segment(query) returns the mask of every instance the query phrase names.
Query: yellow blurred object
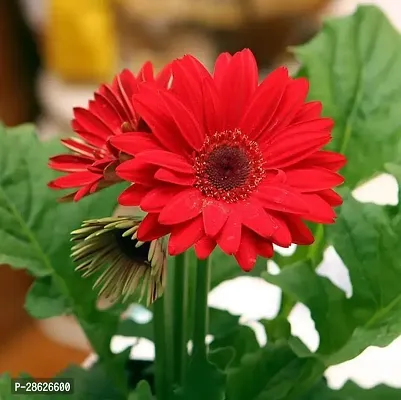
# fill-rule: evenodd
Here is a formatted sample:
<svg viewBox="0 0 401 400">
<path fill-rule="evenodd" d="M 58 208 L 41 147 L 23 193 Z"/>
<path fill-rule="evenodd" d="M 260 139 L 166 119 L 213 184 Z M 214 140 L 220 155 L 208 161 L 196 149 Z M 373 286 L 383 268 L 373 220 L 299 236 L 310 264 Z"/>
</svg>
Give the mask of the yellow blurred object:
<svg viewBox="0 0 401 400">
<path fill-rule="evenodd" d="M 49 23 L 46 33 L 46 57 L 47 67 L 65 80 L 74 81 L 89 81 L 100 82 L 109 80 L 118 67 L 118 43 L 111 0 L 49 0 Z"/>
</svg>

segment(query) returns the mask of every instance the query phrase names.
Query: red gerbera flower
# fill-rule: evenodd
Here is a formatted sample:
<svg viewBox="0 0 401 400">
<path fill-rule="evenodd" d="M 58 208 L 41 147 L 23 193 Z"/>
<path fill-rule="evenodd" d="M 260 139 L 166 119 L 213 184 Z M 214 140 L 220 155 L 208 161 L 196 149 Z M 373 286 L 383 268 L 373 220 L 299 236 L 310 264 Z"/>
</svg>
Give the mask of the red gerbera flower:
<svg viewBox="0 0 401 400">
<path fill-rule="evenodd" d="M 62 154 L 51 158 L 49 162 L 50 169 L 69 173 L 50 182 L 48 186 L 54 189 L 80 188 L 78 190 L 62 198 L 62 200 L 72 200 L 77 201 L 89 194 L 111 185 L 121 180 L 115 173 L 115 168 L 121 162 L 120 152 L 109 143 L 109 138 L 131 131 L 148 131 L 148 127 L 144 124 L 132 103 L 132 96 L 138 92 L 139 84 L 143 82 L 151 82 L 155 81 L 152 64 L 148 62 L 142 68 L 136 78 L 129 70 L 124 70 L 116 77 L 111 85 L 103 84 L 94 95 L 94 100 L 90 101 L 87 109 L 78 107 L 74 109 L 74 118 L 72 122 L 72 128 L 80 136 L 60 140 L 68 149 L 72 150 L 74 154 Z M 162 87 L 166 87 L 170 78 L 169 66 L 167 67 L 157 76 L 156 80 Z"/>
<path fill-rule="evenodd" d="M 317 102 L 305 103 L 308 90 L 308 82 L 305 78 L 291 79 L 286 68 L 279 68 L 273 72 L 259 85 L 256 61 L 248 49 L 234 55 L 222 54 L 217 60 L 213 76 L 193 57 L 187 56 L 172 63 L 173 82 L 171 91 L 160 90 L 152 85 L 144 85 L 139 94 L 133 97 L 135 106 L 152 130 L 152 135 L 132 133 L 114 138 L 111 143 L 122 151 L 136 157 L 117 167 L 118 176 L 135 183 L 121 194 L 119 201 L 122 205 L 138 205 L 148 213 L 138 231 L 138 240 L 149 241 L 170 233 L 169 254 L 176 255 L 194 245 L 198 258 L 206 258 L 217 244 L 227 254 L 233 254 L 242 268 L 247 271 L 252 269 L 258 255 L 270 258 L 273 254 L 273 243 L 286 248 L 292 243 L 309 245 L 315 240 L 303 220 L 321 223 L 333 223 L 335 216 L 332 207 L 341 204 L 341 198 L 331 189 L 344 181 L 336 171 L 346 163 L 342 155 L 321 149 L 331 140 L 332 119 L 321 117 L 321 104 Z"/>
</svg>

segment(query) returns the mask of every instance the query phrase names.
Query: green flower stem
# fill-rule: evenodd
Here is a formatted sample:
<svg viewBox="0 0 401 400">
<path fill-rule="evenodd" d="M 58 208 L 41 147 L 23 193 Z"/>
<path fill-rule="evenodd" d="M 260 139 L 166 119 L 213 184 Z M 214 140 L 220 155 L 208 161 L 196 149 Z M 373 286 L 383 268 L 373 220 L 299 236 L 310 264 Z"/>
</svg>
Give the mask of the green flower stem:
<svg viewBox="0 0 401 400">
<path fill-rule="evenodd" d="M 182 384 L 187 360 L 187 346 L 188 334 L 187 330 L 188 302 L 188 269 L 187 262 L 188 258 L 186 253 L 184 253 L 175 257 L 173 293 L 173 314 L 174 333 L 173 342 L 174 350 L 174 382 L 178 384 Z"/>
<path fill-rule="evenodd" d="M 168 400 L 171 388 L 169 383 L 168 372 L 170 369 L 168 365 L 167 348 L 168 345 L 166 340 L 165 329 L 165 296 L 162 296 L 154 303 L 153 312 L 154 340 L 155 344 L 155 363 L 156 371 L 155 369 L 156 392 L 158 400 Z"/>
<path fill-rule="evenodd" d="M 205 339 L 208 332 L 209 313 L 208 312 L 208 296 L 210 284 L 210 268 L 211 264 L 210 259 L 205 260 L 197 260 L 196 286 L 195 299 L 194 325 L 193 340 L 193 357 L 206 358 L 206 348 Z"/>
</svg>

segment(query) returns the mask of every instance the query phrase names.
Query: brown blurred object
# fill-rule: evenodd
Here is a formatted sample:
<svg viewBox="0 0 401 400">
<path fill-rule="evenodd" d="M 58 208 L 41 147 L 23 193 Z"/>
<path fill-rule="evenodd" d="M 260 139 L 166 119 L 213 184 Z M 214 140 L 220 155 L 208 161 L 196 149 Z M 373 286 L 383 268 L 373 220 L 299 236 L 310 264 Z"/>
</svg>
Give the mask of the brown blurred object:
<svg viewBox="0 0 401 400">
<path fill-rule="evenodd" d="M 39 63 L 36 46 L 32 36 L 21 15 L 17 0 L 0 0 L 0 119 L 7 125 L 11 126 L 26 122 L 33 121 L 37 115 L 38 108 L 35 96 L 35 85 L 36 73 Z"/>
<path fill-rule="evenodd" d="M 123 21 L 119 24 L 120 36 L 120 45 L 123 49 L 123 59 L 132 54 L 138 55 L 138 51 L 146 47 L 155 59 L 159 53 L 165 53 L 162 58 L 168 61 L 177 56 L 175 51 L 170 51 L 170 45 L 178 39 L 174 32 L 182 31 L 178 38 L 196 33 L 199 43 L 198 54 L 204 53 L 208 56 L 225 51 L 232 53 L 249 47 L 254 53 L 261 68 L 270 68 L 278 61 L 288 58 L 287 47 L 303 43 L 311 38 L 320 27 L 320 13 L 332 0 L 184 0 L 115 0 L 118 21 Z M 196 41 L 191 39 L 191 46 L 196 46 Z"/>
<path fill-rule="evenodd" d="M 51 377 L 72 363 L 81 363 L 87 355 L 85 352 L 79 351 L 57 343 L 45 336 L 33 319 L 25 312 L 24 307 L 25 295 L 33 279 L 23 271 L 16 271 L 6 266 L 0 265 L 0 373 L 7 372 L 15 377 L 23 371 L 35 377 Z"/>
<path fill-rule="evenodd" d="M 306 42 L 317 32 L 320 26 L 320 13 L 333 0 L 237 0 L 242 7 L 243 22 L 236 30 L 214 29 L 215 38 L 219 44 L 219 52 L 224 51 L 235 52 L 245 48 L 251 48 L 260 66 L 267 68 L 279 60 L 288 58 L 288 46 L 298 45 Z"/>
</svg>

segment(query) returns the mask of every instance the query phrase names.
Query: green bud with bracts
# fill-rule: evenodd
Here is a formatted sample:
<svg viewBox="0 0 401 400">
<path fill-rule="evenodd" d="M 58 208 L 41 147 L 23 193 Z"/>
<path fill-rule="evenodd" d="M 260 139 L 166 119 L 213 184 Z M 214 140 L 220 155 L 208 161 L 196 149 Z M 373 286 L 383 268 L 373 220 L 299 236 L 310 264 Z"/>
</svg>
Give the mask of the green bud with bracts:
<svg viewBox="0 0 401 400">
<path fill-rule="evenodd" d="M 78 265 L 76 270 L 82 273 L 83 278 L 101 272 L 94 285 L 94 289 L 100 287 L 99 295 L 114 301 L 121 299 L 125 302 L 132 294 L 139 294 L 139 299 L 146 297 L 146 303 L 149 305 L 162 295 L 165 284 L 167 259 L 166 248 L 163 238 L 147 242 L 137 241 L 137 231 L 142 219 L 137 217 L 126 216 L 122 217 L 111 217 L 84 221 L 81 228 L 72 232 L 72 241 L 77 242 L 72 248 L 72 258 Z"/>
</svg>

